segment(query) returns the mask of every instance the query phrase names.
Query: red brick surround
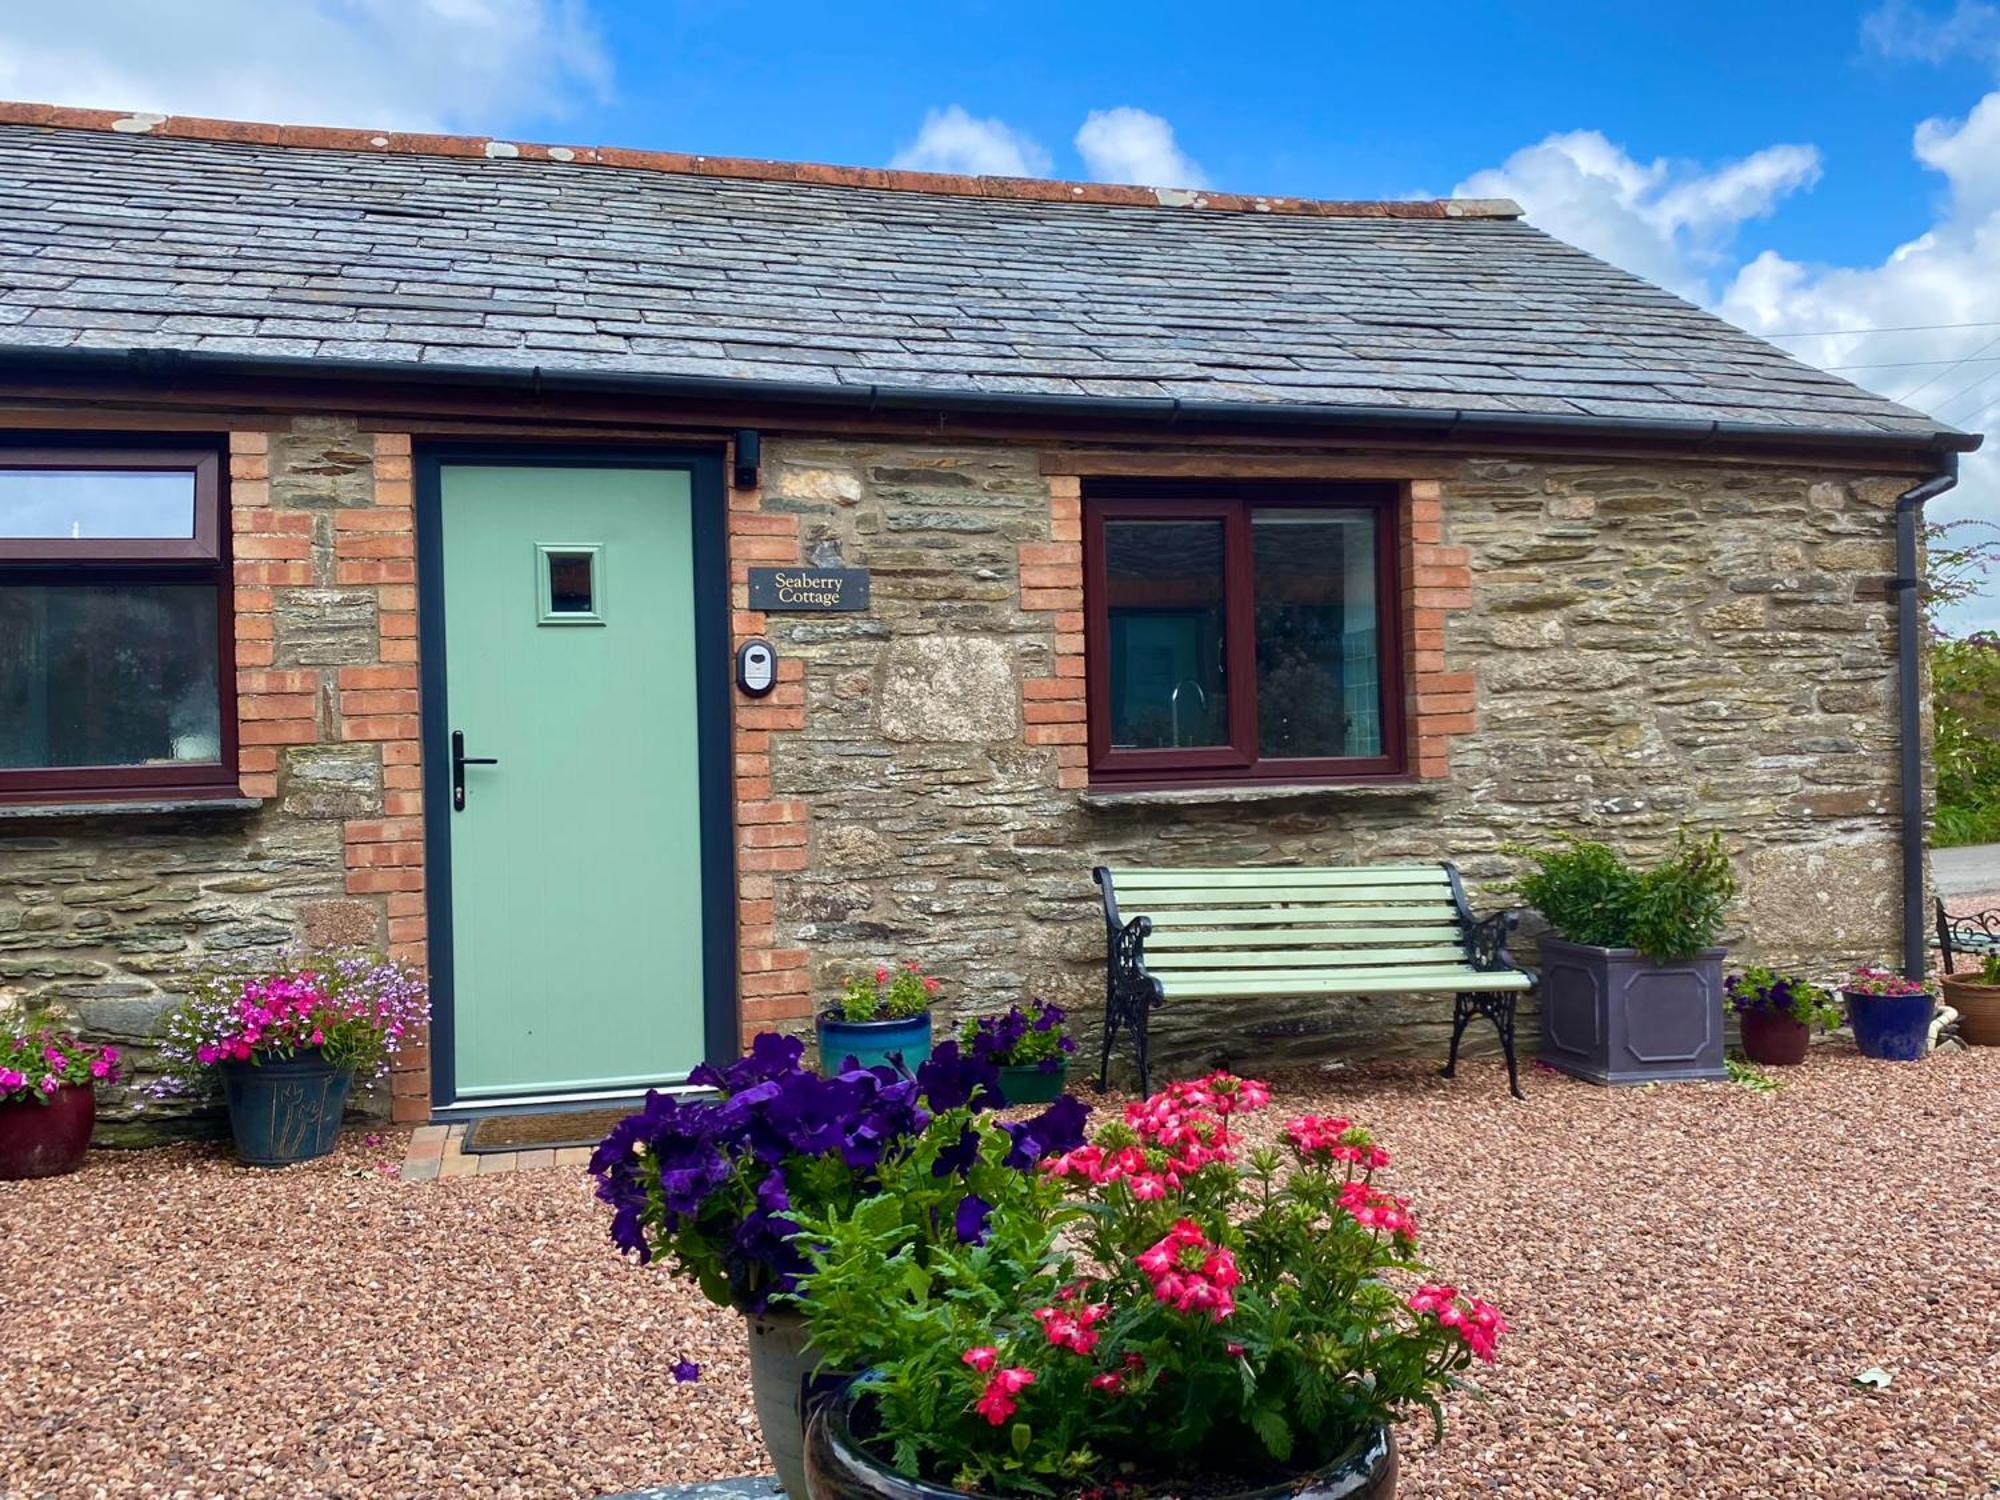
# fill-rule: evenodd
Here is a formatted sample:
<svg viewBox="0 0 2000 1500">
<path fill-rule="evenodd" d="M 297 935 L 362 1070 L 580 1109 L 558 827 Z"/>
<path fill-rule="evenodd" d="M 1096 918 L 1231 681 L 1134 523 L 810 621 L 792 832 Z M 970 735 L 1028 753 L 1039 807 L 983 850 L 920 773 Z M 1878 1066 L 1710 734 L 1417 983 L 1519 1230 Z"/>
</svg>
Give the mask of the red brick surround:
<svg viewBox="0 0 2000 1500">
<path fill-rule="evenodd" d="M 1056 747 L 1058 785 L 1065 789 L 1083 788 L 1088 782 L 1087 724 L 1080 477 L 1050 475 L 1050 542 L 1023 544 L 1020 548 L 1021 608 L 1025 611 L 1053 611 L 1053 676 L 1023 681 L 1025 735 L 1028 745 Z"/>
<path fill-rule="evenodd" d="M 804 948 L 779 946 L 775 923 L 777 877 L 805 871 L 808 861 L 808 807 L 805 800 L 772 796 L 772 737 L 806 727 L 805 663 L 796 657 L 780 656 L 777 686 L 764 698 L 752 699 L 733 694 L 735 840 L 738 888 L 739 1030 L 745 1046 L 757 1032 L 809 1020 L 812 1012 L 809 954 Z M 728 543 L 731 575 L 732 647 L 768 631 L 767 615 L 748 607 L 748 571 L 751 566 L 799 562 L 800 534 L 797 516 L 763 512 L 761 490 L 730 490 L 728 505 Z M 726 456 L 725 471 L 733 471 L 733 452 Z"/>
<path fill-rule="evenodd" d="M 1470 608 L 1473 601 L 1469 550 L 1444 544 L 1443 485 L 1436 479 L 1409 480 L 1400 509 L 1400 553 L 1404 574 L 1404 635 L 1405 675 L 1409 685 L 1406 725 L 1409 769 L 1422 780 L 1448 776 L 1450 739 L 1477 728 L 1477 682 L 1474 672 L 1446 670 L 1446 623 L 1449 613 Z"/>
<path fill-rule="evenodd" d="M 1445 545 L 1442 483 L 1434 478 L 1407 481 L 1398 515 L 1403 596 L 1408 773 L 1425 780 L 1448 776 L 1450 739 L 1476 729 L 1477 684 L 1474 672 L 1446 670 L 1446 621 L 1449 614 L 1473 605 L 1469 549 Z M 1074 790 L 1088 785 L 1087 719 L 1081 531 L 1081 477 L 1054 473 L 1049 477 L 1051 514 L 1050 542 L 1022 544 L 1019 549 L 1021 609 L 1054 612 L 1054 676 L 1023 680 L 1025 742 L 1056 749 L 1058 786 Z"/>
<path fill-rule="evenodd" d="M 375 745 L 379 751 L 381 798 L 374 813 L 343 821 L 346 909 L 329 915 L 341 941 L 370 941 L 419 966 L 427 961 L 411 445 L 407 434 L 378 433 L 373 437 L 372 505 L 292 507 L 271 486 L 271 433 L 241 430 L 230 435 L 230 460 L 239 736 L 239 783 L 246 795 L 274 799 L 284 788 L 287 749 L 348 742 Z M 277 601 L 285 591 L 304 588 L 372 594 L 378 628 L 375 661 L 331 667 L 275 669 Z M 429 1112 L 429 1055 L 425 1044 L 400 1055 L 391 1079 L 392 1110 L 396 1121 L 423 1120 Z"/>
</svg>

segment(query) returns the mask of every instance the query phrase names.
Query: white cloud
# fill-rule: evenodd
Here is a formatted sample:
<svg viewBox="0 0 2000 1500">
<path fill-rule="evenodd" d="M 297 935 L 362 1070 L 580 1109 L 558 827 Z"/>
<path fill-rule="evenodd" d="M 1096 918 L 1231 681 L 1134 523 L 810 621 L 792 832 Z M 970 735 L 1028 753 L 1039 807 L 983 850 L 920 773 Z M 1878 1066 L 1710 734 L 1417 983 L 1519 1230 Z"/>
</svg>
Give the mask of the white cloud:
<svg viewBox="0 0 2000 1500">
<path fill-rule="evenodd" d="M 1963 120 L 1926 119 L 1913 133 L 1912 153 L 1948 186 L 1935 221 L 1876 264 L 1853 266 L 1806 264 L 1768 248 L 1742 264 L 1732 250 L 1737 229 L 1820 177 L 1819 154 L 1808 146 L 1774 146 L 1714 169 L 1636 160 L 1596 131 L 1554 136 L 1461 183 L 1461 195 L 1517 197 L 1538 226 L 1709 306 L 1738 325 L 1766 335 L 1799 357 L 1968 430 L 2000 431 L 2000 214 L 2000 92 L 1986 95 Z M 2000 436 L 1990 436 L 1987 450 L 1964 459 L 1961 486 L 1931 507 L 1933 519 L 2000 519 Z M 2000 600 L 1990 597 L 1960 607 L 1946 623 L 1955 630 L 2000 629 Z M 1912 56 L 1946 44 L 1911 30 L 1909 14 L 1898 9 L 1899 45 Z M 1949 47 L 1967 48 L 1986 7 L 1961 5 Z"/>
<path fill-rule="evenodd" d="M 90 4 L 11 6 L 0 23 L 0 97 L 92 107 L 275 121 L 416 130 L 499 130 L 516 121 L 565 114 L 579 99 L 606 95 L 612 72 L 583 0 L 190 0 L 99 0 Z"/>
<path fill-rule="evenodd" d="M 1145 186 L 1195 188 L 1206 186 L 1208 180 L 1201 167 L 1178 147 L 1170 122 L 1146 111 L 1128 106 L 1090 112 L 1073 140 L 1092 180 Z"/>
<path fill-rule="evenodd" d="M 1959 0 L 1947 14 L 1939 15 L 1911 4 L 1907 0 L 1888 0 L 1863 19 L 1862 36 L 1871 49 L 1886 59 L 1908 59 L 1937 63 L 1962 53 L 2000 57 L 2000 10 L 1982 0 Z"/>
<path fill-rule="evenodd" d="M 957 104 L 928 112 L 915 140 L 896 154 L 889 165 L 897 169 L 994 176 L 1046 177 L 1052 165 L 1049 153 L 1036 141 L 996 118 L 979 119 Z"/>
<path fill-rule="evenodd" d="M 1516 198 L 1539 227 L 1693 299 L 1708 300 L 1710 273 L 1724 262 L 1737 228 L 1745 221 L 1769 214 L 1786 195 L 1815 183 L 1821 173 L 1819 153 L 1812 146 L 1776 145 L 1710 171 L 1661 159 L 1643 164 L 1597 131 L 1576 131 L 1552 136 L 1513 153 L 1500 167 L 1476 173 L 1455 189 L 1460 196 Z"/>
</svg>

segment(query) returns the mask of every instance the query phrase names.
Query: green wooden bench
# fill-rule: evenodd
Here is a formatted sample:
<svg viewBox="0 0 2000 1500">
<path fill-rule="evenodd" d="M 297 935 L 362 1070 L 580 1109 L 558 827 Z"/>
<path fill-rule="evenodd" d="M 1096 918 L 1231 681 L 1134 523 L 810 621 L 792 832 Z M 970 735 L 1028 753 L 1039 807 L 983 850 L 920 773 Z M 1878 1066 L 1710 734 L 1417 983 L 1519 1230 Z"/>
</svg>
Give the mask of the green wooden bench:
<svg viewBox="0 0 2000 1500">
<path fill-rule="evenodd" d="M 1107 926 L 1106 1011 L 1099 1088 L 1106 1086 L 1114 1042 L 1122 1029 L 1133 1033 L 1142 1092 L 1150 1092 L 1148 1014 L 1170 998 L 1221 1000 L 1428 993 L 1455 996 L 1453 1032 L 1444 1076 L 1454 1076 L 1462 1034 L 1475 1014 L 1493 1022 L 1504 1049 L 1511 1091 L 1520 1098 L 1514 1039 L 1515 1002 L 1536 985 L 1535 975 L 1510 961 L 1505 943 L 1519 916 L 1508 910 L 1477 919 L 1469 908 L 1456 867 L 1448 863 L 1340 868 L 1095 868 Z"/>
</svg>

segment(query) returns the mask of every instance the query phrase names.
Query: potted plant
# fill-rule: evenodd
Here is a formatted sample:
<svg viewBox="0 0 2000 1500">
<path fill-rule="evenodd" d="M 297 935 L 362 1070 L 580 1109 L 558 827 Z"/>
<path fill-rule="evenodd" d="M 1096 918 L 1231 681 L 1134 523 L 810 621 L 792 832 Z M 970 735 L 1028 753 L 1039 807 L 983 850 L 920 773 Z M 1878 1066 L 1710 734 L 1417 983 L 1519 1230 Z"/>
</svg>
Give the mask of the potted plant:
<svg viewBox="0 0 2000 1500">
<path fill-rule="evenodd" d="M 1715 946 L 1736 882 L 1718 834 L 1696 839 L 1683 829 L 1671 854 L 1648 870 L 1637 869 L 1603 843 L 1564 835 L 1553 849 L 1503 845 L 1535 866 L 1511 885 L 1555 930 L 1540 937 L 1540 1061 L 1601 1085 L 1725 1077 L 1720 947 Z"/>
<path fill-rule="evenodd" d="M 1841 985 L 1857 1047 L 1864 1056 L 1880 1060 L 1917 1061 L 1929 1052 L 1931 1026 L 1935 1016 L 1935 999 L 1922 981 L 1910 979 L 1883 966 L 1867 965 L 1856 968 Z"/>
<path fill-rule="evenodd" d="M 838 1005 L 819 1014 L 816 1024 L 821 1071 L 830 1077 L 845 1070 L 850 1059 L 864 1068 L 887 1064 L 911 1074 L 931 1054 L 932 1026 L 930 1007 L 940 987 L 939 979 L 925 974 L 919 962 L 910 958 L 893 967 L 879 965 L 870 976 L 848 977 Z"/>
<path fill-rule="evenodd" d="M 115 1047 L 81 1044 L 66 1034 L 45 1027 L 31 1032 L 0 1035 L 0 1181 L 57 1176 L 77 1169 L 86 1153 L 96 1115 L 95 1085 L 118 1081 L 119 1053 Z"/>
<path fill-rule="evenodd" d="M 1978 971 L 1965 974 L 1945 974 L 1942 978 L 1944 1002 L 1960 1012 L 1958 1037 L 1969 1045 L 2000 1046 L 2000 954 L 1987 954 Z"/>
<path fill-rule="evenodd" d="M 1066 1011 L 1037 997 L 1004 1013 L 966 1020 L 959 1038 L 961 1051 L 997 1068 L 1000 1094 L 1005 1105 L 1047 1103 L 1066 1091 L 1068 1064 L 1076 1046 L 1066 1027 Z"/>
<path fill-rule="evenodd" d="M 1729 1000 L 1737 1012 L 1745 1056 L 1760 1065 L 1788 1066 L 1803 1063 L 1809 1047 L 1811 1027 L 1827 1030 L 1839 1024 L 1842 1015 L 1826 989 L 1794 976 L 1782 975 L 1767 966 L 1753 966 L 1729 977 L 1724 984 Z"/>
<path fill-rule="evenodd" d="M 160 1092 L 222 1094 L 239 1160 L 253 1166 L 284 1166 L 326 1155 L 332 1150 L 355 1075 L 381 1078 L 398 1052 L 415 1043 L 429 1017 L 424 978 L 414 967 L 365 953 L 302 957 L 272 969 L 222 969 L 198 977 L 185 999 L 166 1016 L 159 1052 L 166 1069 Z"/>
<path fill-rule="evenodd" d="M 830 1365 L 861 1373 L 812 1417 L 806 1473 L 813 1500 L 940 1500 L 959 1495 L 1213 1494 L 1385 1500 L 1396 1485 L 1395 1422 L 1422 1410 L 1441 1421 L 1439 1397 L 1475 1359 L 1490 1361 L 1508 1325 L 1493 1306 L 1428 1277 L 1416 1258 L 1417 1226 L 1407 1201 L 1380 1184 L 1388 1153 L 1346 1119 L 1305 1116 L 1283 1126 L 1284 1149 L 1249 1149 L 1232 1122 L 1268 1102 L 1265 1085 L 1220 1072 L 1152 1095 L 1083 1146 L 1047 1159 L 1040 1175 L 1063 1192 L 1017 1191 L 992 1207 L 981 1244 L 942 1250 L 942 1273 L 913 1278 L 900 1273 L 921 1233 L 875 1200 L 805 1224 L 812 1269 L 799 1290 L 814 1347 Z M 884 1195 L 923 1189 L 921 1161 L 884 1179 Z"/>
<path fill-rule="evenodd" d="M 594 1151 L 590 1165 L 599 1198 L 610 1206 L 612 1242 L 644 1263 L 664 1258 L 713 1302 L 745 1316 L 754 1403 L 767 1448 L 788 1495 L 803 1500 L 802 1405 L 809 1368 L 805 1324 L 791 1299 L 809 1265 L 797 1236 L 818 1215 L 843 1214 L 879 1194 L 882 1182 L 914 1158 L 921 1166 L 901 1173 L 916 1186 L 875 1211 L 885 1217 L 906 1218 L 954 1244 L 981 1236 L 989 1206 L 1031 1180 L 1023 1170 L 1044 1154 L 1081 1144 L 1082 1106 L 1064 1098 L 1034 1120 L 1002 1127 L 982 1114 L 993 1101 L 994 1072 L 947 1042 L 910 1077 L 890 1065 L 848 1069 L 829 1079 L 803 1067 L 801 1041 L 769 1033 L 756 1037 L 748 1055 L 724 1068 L 697 1067 L 689 1081 L 716 1091 L 712 1099 L 650 1093 L 642 1110 L 617 1124 Z"/>
</svg>

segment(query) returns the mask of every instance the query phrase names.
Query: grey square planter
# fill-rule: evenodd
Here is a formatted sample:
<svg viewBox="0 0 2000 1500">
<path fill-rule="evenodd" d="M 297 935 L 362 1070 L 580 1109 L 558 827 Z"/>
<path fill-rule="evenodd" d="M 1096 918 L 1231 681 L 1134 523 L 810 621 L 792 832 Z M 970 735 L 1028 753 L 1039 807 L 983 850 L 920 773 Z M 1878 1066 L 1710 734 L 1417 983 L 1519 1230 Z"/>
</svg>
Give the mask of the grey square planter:
<svg viewBox="0 0 2000 1500">
<path fill-rule="evenodd" d="M 1630 949 L 1609 949 L 1567 942 L 1551 935 L 1540 938 L 1540 1060 L 1568 1074 L 1604 1085 L 1725 1078 L 1722 962 L 1725 950 L 1715 947 L 1683 962 L 1661 963 Z"/>
</svg>

